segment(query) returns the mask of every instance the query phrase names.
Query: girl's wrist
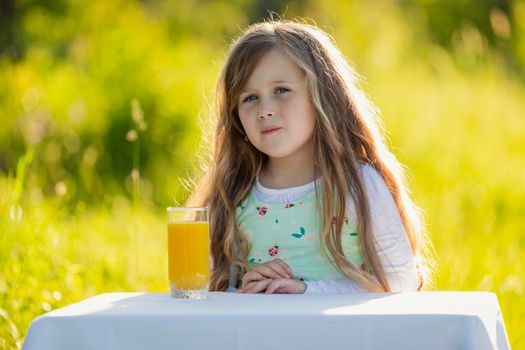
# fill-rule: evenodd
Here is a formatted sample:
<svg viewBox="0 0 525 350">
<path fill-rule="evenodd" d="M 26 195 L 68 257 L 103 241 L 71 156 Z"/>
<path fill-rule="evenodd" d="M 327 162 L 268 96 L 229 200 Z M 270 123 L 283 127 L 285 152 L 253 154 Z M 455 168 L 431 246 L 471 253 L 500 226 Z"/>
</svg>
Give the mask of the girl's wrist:
<svg viewBox="0 0 525 350">
<path fill-rule="evenodd" d="M 306 291 L 308 287 L 306 283 L 304 281 L 300 280 L 298 281 L 302 283 L 301 284 L 302 289 L 301 294 L 305 294 Z"/>
</svg>

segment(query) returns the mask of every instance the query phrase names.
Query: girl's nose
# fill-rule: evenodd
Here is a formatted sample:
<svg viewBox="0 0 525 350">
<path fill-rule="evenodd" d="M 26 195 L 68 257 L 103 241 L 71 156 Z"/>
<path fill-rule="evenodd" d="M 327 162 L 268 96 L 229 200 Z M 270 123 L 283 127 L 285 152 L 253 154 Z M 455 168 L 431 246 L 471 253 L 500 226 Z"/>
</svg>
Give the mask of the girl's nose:
<svg viewBox="0 0 525 350">
<path fill-rule="evenodd" d="M 265 103 L 261 103 L 259 104 L 258 117 L 256 118 L 261 119 L 265 119 L 274 115 L 274 107 L 271 103 L 267 102 Z"/>
<path fill-rule="evenodd" d="M 270 117 L 274 115 L 274 113 L 272 112 L 262 112 L 264 113 L 259 113 L 258 119 L 267 119 L 265 118 Z"/>
</svg>

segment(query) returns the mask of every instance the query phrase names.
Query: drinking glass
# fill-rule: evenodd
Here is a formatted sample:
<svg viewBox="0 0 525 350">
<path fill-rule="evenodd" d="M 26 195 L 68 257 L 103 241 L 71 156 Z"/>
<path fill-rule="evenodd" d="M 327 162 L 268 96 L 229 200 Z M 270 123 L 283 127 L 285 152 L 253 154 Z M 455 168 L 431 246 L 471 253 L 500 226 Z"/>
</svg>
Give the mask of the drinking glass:
<svg viewBox="0 0 525 350">
<path fill-rule="evenodd" d="M 168 271 L 170 296 L 174 298 L 201 299 L 207 298 L 208 294 L 210 270 L 209 249 L 209 231 L 208 208 L 204 207 L 167 207 L 168 221 Z"/>
</svg>

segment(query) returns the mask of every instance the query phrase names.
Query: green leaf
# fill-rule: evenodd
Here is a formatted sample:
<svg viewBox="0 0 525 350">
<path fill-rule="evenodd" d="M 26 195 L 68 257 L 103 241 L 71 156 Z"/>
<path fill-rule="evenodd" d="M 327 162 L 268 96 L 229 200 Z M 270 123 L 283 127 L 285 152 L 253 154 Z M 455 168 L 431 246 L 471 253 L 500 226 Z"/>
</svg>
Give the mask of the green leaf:
<svg viewBox="0 0 525 350">
<path fill-rule="evenodd" d="M 305 233 L 305 229 L 302 227 L 300 227 L 300 231 L 302 234 L 303 236 Z"/>
<path fill-rule="evenodd" d="M 304 235 L 297 233 L 293 233 L 292 236 L 296 238 L 300 238 Z"/>
</svg>

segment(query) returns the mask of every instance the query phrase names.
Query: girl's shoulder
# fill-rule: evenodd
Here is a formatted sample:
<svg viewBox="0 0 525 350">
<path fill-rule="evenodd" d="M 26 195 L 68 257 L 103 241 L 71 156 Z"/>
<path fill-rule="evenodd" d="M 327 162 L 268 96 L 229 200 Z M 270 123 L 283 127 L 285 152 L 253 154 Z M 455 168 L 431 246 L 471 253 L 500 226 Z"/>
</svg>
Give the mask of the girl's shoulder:
<svg viewBox="0 0 525 350">
<path fill-rule="evenodd" d="M 396 207 L 391 193 L 385 181 L 379 171 L 371 165 L 367 164 L 360 164 L 360 170 L 363 182 L 365 196 L 366 194 L 371 209 L 377 208 L 394 208 Z M 347 195 L 347 208 L 353 210 L 354 208 L 354 203 L 351 197 Z"/>
<path fill-rule="evenodd" d="M 373 195 L 379 195 L 385 192 L 390 193 L 388 189 L 387 185 L 379 171 L 374 167 L 372 165 L 360 163 L 360 170 L 363 181 L 365 188 L 365 190 L 368 196 Z"/>
</svg>

